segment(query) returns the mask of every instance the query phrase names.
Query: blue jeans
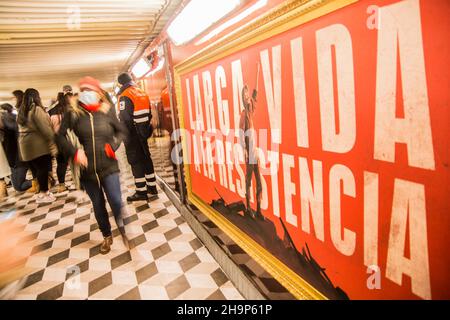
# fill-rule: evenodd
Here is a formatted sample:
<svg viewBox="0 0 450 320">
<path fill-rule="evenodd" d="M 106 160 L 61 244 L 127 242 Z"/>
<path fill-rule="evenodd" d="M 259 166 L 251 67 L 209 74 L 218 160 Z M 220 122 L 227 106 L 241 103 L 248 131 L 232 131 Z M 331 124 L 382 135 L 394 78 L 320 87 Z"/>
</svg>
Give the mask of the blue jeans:
<svg viewBox="0 0 450 320">
<path fill-rule="evenodd" d="M 28 167 L 24 165 L 19 165 L 14 168 L 11 168 L 11 181 L 13 186 L 16 191 L 22 192 L 28 190 L 31 186 L 32 184 L 30 180 L 26 180 L 26 176 L 28 169 Z"/>
<path fill-rule="evenodd" d="M 109 216 L 106 207 L 104 194 L 105 194 L 114 216 L 115 220 L 119 227 L 123 226 L 122 217 L 122 212 L 123 204 L 121 196 L 121 192 L 119 174 L 115 173 L 105 177 L 100 181 L 100 185 L 95 181 L 81 181 L 93 205 L 95 217 L 99 226 L 99 228 L 102 233 L 103 237 L 111 236 L 111 226 L 109 220 Z"/>
</svg>

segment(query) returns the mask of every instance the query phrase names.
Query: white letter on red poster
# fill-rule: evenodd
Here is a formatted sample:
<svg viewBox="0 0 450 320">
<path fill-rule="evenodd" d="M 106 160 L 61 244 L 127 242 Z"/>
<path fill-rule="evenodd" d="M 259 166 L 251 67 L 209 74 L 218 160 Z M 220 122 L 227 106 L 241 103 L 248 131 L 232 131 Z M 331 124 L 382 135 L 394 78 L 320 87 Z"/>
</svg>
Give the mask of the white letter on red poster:
<svg viewBox="0 0 450 320">
<path fill-rule="evenodd" d="M 303 52 L 302 38 L 296 38 L 291 41 L 292 68 L 293 76 L 294 97 L 296 121 L 297 139 L 297 147 L 309 148 L 308 122 L 307 115 L 306 94 Z"/>
<path fill-rule="evenodd" d="M 202 73 L 203 85 L 204 99 L 206 112 L 207 130 L 209 132 L 213 133 L 216 131 L 216 127 L 214 107 L 212 87 L 212 83 L 210 71 L 206 71 Z"/>
<path fill-rule="evenodd" d="M 429 262 L 427 236 L 427 227 L 425 197 L 425 189 L 423 185 L 399 179 L 395 179 L 394 192 L 392 212 L 387 259 L 386 270 L 386 277 L 390 279 L 399 285 L 402 285 L 402 275 L 405 274 L 411 276 L 412 290 L 413 293 L 424 299 L 431 299 L 431 290 L 429 268 Z M 407 224 L 409 221 L 409 244 L 410 258 L 405 258 L 405 247 Z"/>
<path fill-rule="evenodd" d="M 322 162 L 320 161 L 313 160 L 313 171 L 314 183 L 312 183 L 307 160 L 308 159 L 300 157 L 299 159 L 300 183 L 301 209 L 302 230 L 310 235 L 310 210 L 311 212 L 316 238 L 324 242 L 324 214 L 323 191 Z"/>
<path fill-rule="evenodd" d="M 265 89 L 269 119 L 271 131 L 272 142 L 274 143 L 281 144 L 281 123 L 282 115 L 281 100 L 282 102 L 281 90 L 282 86 L 281 81 L 281 44 L 272 48 L 272 71 L 271 73 L 269 54 L 268 50 L 264 50 L 260 53 Z"/>
<path fill-rule="evenodd" d="M 283 168 L 284 187 L 285 207 L 286 221 L 292 225 L 296 227 L 297 225 L 297 217 L 293 211 L 292 200 L 292 196 L 296 195 L 296 185 L 292 182 L 291 175 L 291 170 L 295 165 L 294 156 L 287 154 L 282 154 Z"/>
<path fill-rule="evenodd" d="M 356 238 L 356 233 L 346 228 L 342 228 L 341 201 L 341 182 L 342 180 L 343 188 L 342 193 L 351 197 L 355 197 L 356 192 L 355 189 L 355 182 L 353 174 L 348 167 L 338 164 L 332 167 L 329 174 L 330 220 L 331 238 L 333 243 L 338 251 L 347 256 L 351 256 L 355 252 Z"/>
<path fill-rule="evenodd" d="M 323 150 L 340 153 L 345 153 L 351 150 L 355 144 L 356 134 L 355 101 L 355 94 L 353 60 L 352 43 L 350 34 L 347 28 L 339 23 L 316 31 L 317 45 L 318 71 L 322 141 Z M 338 102 L 338 115 L 335 114 L 333 78 L 332 47 L 335 47 L 336 65 L 336 71 Z M 339 129 L 337 131 L 335 117 L 339 118 Z"/>
<path fill-rule="evenodd" d="M 408 151 L 408 162 L 410 166 L 434 170 L 435 166 L 429 109 L 421 26 L 420 7 L 418 0 L 409 0 L 380 8 L 379 14 L 380 24 L 378 36 L 377 77 L 376 100 L 374 158 L 380 160 L 391 162 L 395 162 L 395 143 L 405 143 Z M 396 96 L 400 93 L 396 93 L 397 73 L 397 49 L 399 50 L 403 97 L 404 119 L 396 118 Z"/>
<path fill-rule="evenodd" d="M 228 135 L 230 128 L 230 120 L 228 100 L 222 98 L 222 89 L 226 88 L 226 76 L 225 71 L 223 67 L 219 65 L 216 69 L 215 76 L 216 91 L 217 101 L 219 120 L 219 126 L 221 131 L 223 135 Z"/>
<path fill-rule="evenodd" d="M 236 60 L 231 63 L 232 69 L 232 82 L 233 100 L 234 122 L 235 136 L 238 137 L 239 135 L 239 126 L 240 114 L 244 107 L 241 94 L 243 87 L 243 80 L 241 62 L 240 60 Z"/>
</svg>

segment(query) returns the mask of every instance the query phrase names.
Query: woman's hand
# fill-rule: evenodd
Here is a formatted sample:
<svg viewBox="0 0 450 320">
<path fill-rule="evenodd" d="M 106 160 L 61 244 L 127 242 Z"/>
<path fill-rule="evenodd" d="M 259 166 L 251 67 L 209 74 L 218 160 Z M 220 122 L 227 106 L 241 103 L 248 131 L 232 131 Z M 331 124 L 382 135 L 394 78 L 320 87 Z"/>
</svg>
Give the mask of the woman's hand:
<svg viewBox="0 0 450 320">
<path fill-rule="evenodd" d="M 107 156 L 107 157 L 112 159 L 117 160 L 115 153 L 113 149 L 110 144 L 105 144 L 105 152 Z"/>
<path fill-rule="evenodd" d="M 83 167 L 87 168 L 88 164 L 88 160 L 86 155 L 83 149 L 78 149 L 78 150 L 75 157 L 75 163 Z"/>
</svg>

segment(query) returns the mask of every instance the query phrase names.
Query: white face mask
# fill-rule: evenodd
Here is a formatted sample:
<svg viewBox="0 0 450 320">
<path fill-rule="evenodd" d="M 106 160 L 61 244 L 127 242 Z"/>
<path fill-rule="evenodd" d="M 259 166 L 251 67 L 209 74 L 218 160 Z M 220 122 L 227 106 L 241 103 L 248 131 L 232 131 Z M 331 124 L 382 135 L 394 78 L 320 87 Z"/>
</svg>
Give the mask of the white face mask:
<svg viewBox="0 0 450 320">
<path fill-rule="evenodd" d="M 79 93 L 79 101 L 88 106 L 90 105 L 94 105 L 99 103 L 100 98 L 97 92 L 93 91 L 84 91 Z"/>
</svg>

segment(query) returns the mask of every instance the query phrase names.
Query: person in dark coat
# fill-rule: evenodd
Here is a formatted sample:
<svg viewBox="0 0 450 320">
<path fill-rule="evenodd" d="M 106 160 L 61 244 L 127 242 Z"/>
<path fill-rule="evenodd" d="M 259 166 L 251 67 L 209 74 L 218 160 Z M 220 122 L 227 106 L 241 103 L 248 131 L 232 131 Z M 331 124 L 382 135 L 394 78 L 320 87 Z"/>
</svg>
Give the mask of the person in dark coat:
<svg viewBox="0 0 450 320">
<path fill-rule="evenodd" d="M 119 85 L 123 85 L 118 93 L 119 115 L 120 121 L 127 127 L 129 135 L 125 142 L 125 146 L 128 163 L 130 164 L 135 181 L 136 190 L 135 194 L 127 198 L 127 201 L 139 201 L 148 199 L 147 193 L 153 194 L 157 194 L 156 181 L 152 158 L 149 149 L 147 140 L 151 137 L 152 133 L 150 105 L 149 97 L 142 90 L 136 86 L 131 77 L 128 73 L 123 73 L 118 78 Z"/>
<path fill-rule="evenodd" d="M 19 156 L 18 141 L 18 128 L 16 116 L 13 112 L 14 107 L 7 103 L 1 105 L 0 108 L 3 112 L 0 120 L 3 133 L 3 146 L 11 171 L 11 181 L 13 186 L 16 191 L 23 192 L 31 188 L 32 182 L 26 179 L 26 175 L 28 170 L 28 165 L 20 160 Z"/>
<path fill-rule="evenodd" d="M 117 118 L 110 115 L 110 105 L 102 93 L 100 82 L 92 77 L 85 77 L 80 80 L 79 84 L 80 92 L 77 100 L 73 99 L 70 111 L 64 118 L 56 138 L 58 148 L 69 158 L 82 167 L 80 181 L 92 202 L 96 219 L 104 239 L 100 248 L 101 254 L 108 254 L 113 241 L 108 213 L 106 209 L 105 194 L 111 208 L 125 244 L 128 243 L 124 233 L 124 227 L 122 217 L 122 211 L 123 207 L 119 174 L 119 168 L 115 153 L 126 135 L 126 130 L 119 122 Z M 69 129 L 77 136 L 82 148 L 77 149 L 69 141 L 66 134 Z"/>
</svg>

